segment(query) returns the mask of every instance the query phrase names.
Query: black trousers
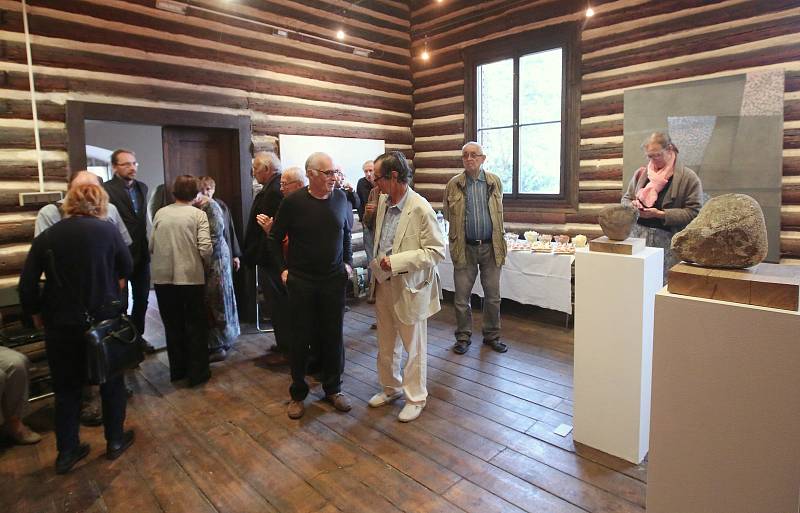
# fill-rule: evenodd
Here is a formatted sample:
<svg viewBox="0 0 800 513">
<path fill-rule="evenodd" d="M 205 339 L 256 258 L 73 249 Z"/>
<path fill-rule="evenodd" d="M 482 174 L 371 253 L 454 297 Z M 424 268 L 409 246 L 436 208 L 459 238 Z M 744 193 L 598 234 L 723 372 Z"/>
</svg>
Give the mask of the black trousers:
<svg viewBox="0 0 800 513">
<path fill-rule="evenodd" d="M 47 327 L 45 331 L 45 343 L 55 397 L 55 425 L 57 448 L 59 452 L 70 451 L 76 448 L 80 443 L 79 433 L 82 390 L 86 382 L 86 343 L 84 337 L 84 329 L 80 327 Z M 124 420 L 126 416 L 127 395 L 124 384 L 123 376 L 119 375 L 100 386 L 100 391 L 105 439 L 109 443 L 117 443 L 122 441 Z"/>
<path fill-rule="evenodd" d="M 289 321 L 287 289 L 280 278 L 280 275 L 271 268 L 264 266 L 258 266 L 259 278 L 259 286 L 263 292 L 265 300 L 269 309 L 278 352 L 288 355 L 289 353 L 291 336 L 290 332 L 291 328 Z"/>
<path fill-rule="evenodd" d="M 146 313 L 148 305 L 150 286 L 150 266 L 149 262 L 140 262 L 134 266 L 133 271 L 129 279 L 129 285 L 132 290 L 132 298 L 133 304 L 131 312 L 131 319 L 136 327 L 140 334 L 144 335 Z M 125 292 L 125 299 L 127 302 L 127 289 Z"/>
<path fill-rule="evenodd" d="M 205 381 L 210 374 L 208 344 L 208 325 L 204 293 L 204 285 L 184 285 L 156 284 L 155 289 L 160 313 L 165 329 L 171 381 L 188 378 L 190 385 Z"/>
<path fill-rule="evenodd" d="M 302 401 L 308 394 L 309 388 L 305 380 L 310 353 L 319 354 L 323 390 L 327 396 L 341 391 L 341 378 L 344 368 L 343 321 L 347 275 L 343 273 L 324 280 L 311 280 L 299 277 L 290 273 L 287 282 L 289 308 L 292 313 L 291 320 L 292 337 L 290 351 L 290 361 L 292 380 L 290 391 L 291 398 L 296 401 Z"/>
</svg>

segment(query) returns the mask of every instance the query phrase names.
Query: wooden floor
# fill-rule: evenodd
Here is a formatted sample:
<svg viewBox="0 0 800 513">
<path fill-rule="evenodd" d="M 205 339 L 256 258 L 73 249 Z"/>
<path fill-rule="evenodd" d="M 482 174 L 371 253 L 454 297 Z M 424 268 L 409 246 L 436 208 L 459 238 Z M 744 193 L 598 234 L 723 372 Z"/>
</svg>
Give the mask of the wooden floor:
<svg viewBox="0 0 800 513">
<path fill-rule="evenodd" d="M 226 363 L 214 364 L 212 381 L 196 390 L 170 384 L 164 351 L 148 358 L 130 380 L 136 394 L 129 403 L 127 427 L 136 429 L 136 444 L 116 462 L 105 461 L 102 428 L 82 428 L 82 439 L 92 445 L 92 453 L 67 476 L 55 476 L 53 466 L 55 455 L 51 399 L 34 404 L 29 421 L 46 436 L 36 447 L 0 447 L 0 511 L 27 512 L 278 512 L 533 512 L 633 512 L 645 510 L 646 469 L 585 447 L 576 448 L 570 436 L 563 438 L 551 432 L 559 424 L 572 422 L 572 331 L 557 325 L 506 314 L 503 318 L 503 338 L 511 348 L 502 356 L 481 346 L 479 334 L 466 356 L 450 352 L 454 314 L 450 304 L 429 322 L 428 406 L 417 421 L 404 425 L 395 420 L 402 404 L 371 410 L 365 402 L 378 390 L 375 369 L 376 347 L 372 308 L 361 302 L 346 314 L 345 336 L 347 359 L 343 390 L 353 398 L 353 410 L 344 415 L 320 400 L 321 389 L 313 388 L 303 420 L 293 422 L 285 416 L 289 369 L 264 367 L 262 357 L 272 335 L 245 335 Z"/>
</svg>

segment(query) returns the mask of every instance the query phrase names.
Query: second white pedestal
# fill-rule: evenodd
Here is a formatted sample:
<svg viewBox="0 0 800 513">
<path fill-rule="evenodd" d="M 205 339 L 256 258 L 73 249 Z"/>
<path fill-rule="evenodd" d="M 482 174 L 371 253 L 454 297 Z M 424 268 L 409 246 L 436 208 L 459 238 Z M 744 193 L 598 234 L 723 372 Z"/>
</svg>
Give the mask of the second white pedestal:
<svg viewBox="0 0 800 513">
<path fill-rule="evenodd" d="M 648 452 L 654 299 L 663 284 L 663 250 L 659 248 L 646 248 L 633 255 L 588 252 L 576 254 L 575 276 L 574 403 L 574 440 L 605 452 L 635 463 L 640 463 Z"/>
</svg>

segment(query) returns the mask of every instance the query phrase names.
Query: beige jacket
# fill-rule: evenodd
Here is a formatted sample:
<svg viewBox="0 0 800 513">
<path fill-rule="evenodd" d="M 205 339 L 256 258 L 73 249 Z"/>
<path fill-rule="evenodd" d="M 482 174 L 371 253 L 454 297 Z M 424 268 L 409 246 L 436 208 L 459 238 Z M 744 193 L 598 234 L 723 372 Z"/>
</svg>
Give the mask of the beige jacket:
<svg viewBox="0 0 800 513">
<path fill-rule="evenodd" d="M 205 279 L 203 262 L 208 262 L 213 250 L 207 215 L 201 210 L 189 205 L 172 204 L 158 210 L 154 218 L 152 234 L 150 241 L 151 263 L 151 275 L 153 284 L 200 285 L 205 284 Z"/>
<path fill-rule="evenodd" d="M 440 310 L 441 289 L 437 265 L 444 258 L 445 252 L 443 235 L 438 225 L 434 211 L 427 201 L 413 190 L 409 189 L 393 241 L 393 248 L 390 257 L 392 277 L 389 283 L 392 288 L 392 297 L 395 298 L 394 309 L 401 323 L 409 325 L 426 319 Z M 374 246 L 377 253 L 379 245 L 388 196 L 382 193 L 378 204 L 374 238 Z M 375 291 L 373 275 L 371 286 L 371 290 Z"/>
<path fill-rule="evenodd" d="M 465 192 L 466 184 L 466 172 L 462 172 L 451 179 L 446 186 L 443 202 L 443 216 L 449 223 L 449 241 L 451 257 L 454 266 L 462 266 L 466 264 L 465 247 L 465 230 L 466 196 Z M 496 264 L 501 267 L 505 262 L 507 247 L 503 236 L 504 232 L 503 221 L 503 201 L 502 182 L 497 175 L 484 170 L 487 182 L 488 193 L 489 211 L 492 223 L 492 242 Z"/>
<path fill-rule="evenodd" d="M 663 223 L 672 233 L 676 233 L 686 227 L 697 215 L 702 207 L 703 197 L 702 183 L 694 171 L 677 161 L 675 164 L 672 182 L 663 203 L 662 208 L 666 216 Z M 632 177 L 627 189 L 620 202 L 626 206 L 630 206 L 638 191 L 647 184 L 647 173 L 646 168 L 640 168 Z"/>
</svg>

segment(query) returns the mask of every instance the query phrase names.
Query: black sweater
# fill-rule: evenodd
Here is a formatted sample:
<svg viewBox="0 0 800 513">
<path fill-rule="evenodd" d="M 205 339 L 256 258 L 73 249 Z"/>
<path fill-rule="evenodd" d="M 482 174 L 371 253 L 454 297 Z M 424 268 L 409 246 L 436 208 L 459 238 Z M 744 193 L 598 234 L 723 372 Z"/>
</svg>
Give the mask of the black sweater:
<svg viewBox="0 0 800 513">
<path fill-rule="evenodd" d="M 84 325 L 86 309 L 98 320 L 115 316 L 119 310 L 112 307 L 112 302 L 120 300 L 119 279 L 128 277 L 132 271 L 132 261 L 130 253 L 123 241 L 117 228 L 111 223 L 92 217 L 78 216 L 64 219 L 46 230 L 34 239 L 19 280 L 19 294 L 22 307 L 27 314 L 42 314 L 47 327 L 68 326 Z M 40 294 L 39 281 L 43 271 L 46 277 L 44 291 Z"/>
<path fill-rule="evenodd" d="M 335 189 L 327 199 L 321 200 L 313 197 L 306 187 L 287 196 L 281 204 L 269 236 L 270 254 L 278 271 L 288 269 L 291 273 L 307 279 L 327 279 L 344 272 L 344 262 L 352 266 L 351 227 L 348 218 L 351 214 L 350 204 L 343 191 Z M 288 234 L 288 258 L 284 259 L 280 243 Z"/>
</svg>

